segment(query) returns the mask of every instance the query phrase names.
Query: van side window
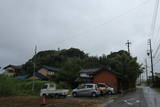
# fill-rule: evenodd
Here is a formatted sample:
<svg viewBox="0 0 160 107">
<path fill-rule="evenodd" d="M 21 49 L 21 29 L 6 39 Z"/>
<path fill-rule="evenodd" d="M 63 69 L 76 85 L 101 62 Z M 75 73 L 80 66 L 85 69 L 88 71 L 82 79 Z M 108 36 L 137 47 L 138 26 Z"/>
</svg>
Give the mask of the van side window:
<svg viewBox="0 0 160 107">
<path fill-rule="evenodd" d="M 54 88 L 54 85 L 52 84 L 51 83 L 50 88 Z"/>
</svg>

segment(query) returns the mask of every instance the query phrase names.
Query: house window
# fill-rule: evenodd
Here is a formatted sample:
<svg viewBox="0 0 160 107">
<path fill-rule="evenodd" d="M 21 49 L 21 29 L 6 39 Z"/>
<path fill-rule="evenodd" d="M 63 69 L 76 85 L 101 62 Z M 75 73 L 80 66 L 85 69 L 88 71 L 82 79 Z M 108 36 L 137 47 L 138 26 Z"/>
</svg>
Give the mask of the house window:
<svg viewBox="0 0 160 107">
<path fill-rule="evenodd" d="M 81 77 L 89 77 L 89 75 L 85 73 L 81 73 L 80 76 Z"/>
<path fill-rule="evenodd" d="M 47 74 L 51 75 L 54 75 L 54 72 L 50 72 Z"/>
</svg>

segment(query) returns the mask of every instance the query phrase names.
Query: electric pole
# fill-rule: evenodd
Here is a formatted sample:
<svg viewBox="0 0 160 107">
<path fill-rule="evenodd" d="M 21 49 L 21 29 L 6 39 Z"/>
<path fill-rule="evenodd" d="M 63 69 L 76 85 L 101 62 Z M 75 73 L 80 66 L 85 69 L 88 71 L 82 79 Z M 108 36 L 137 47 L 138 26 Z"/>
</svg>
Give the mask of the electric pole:
<svg viewBox="0 0 160 107">
<path fill-rule="evenodd" d="M 150 47 L 149 53 L 146 54 L 150 55 L 151 63 L 151 69 L 152 79 L 152 83 L 154 87 L 154 73 L 153 69 L 154 71 L 153 67 L 153 63 L 152 50 L 152 46 L 151 39 L 148 40 L 149 49 Z"/>
<path fill-rule="evenodd" d="M 149 84 L 148 77 L 148 70 L 147 59 L 145 59 L 145 63 L 146 73 L 147 84 Z"/>
<path fill-rule="evenodd" d="M 128 52 L 130 55 L 130 47 L 131 41 L 130 43 L 128 39 L 126 44 L 128 48 Z"/>
<path fill-rule="evenodd" d="M 34 90 L 35 84 L 34 82 L 35 78 L 36 66 L 36 58 L 37 50 L 37 46 L 35 46 L 35 51 L 34 55 L 35 53 L 33 64 L 34 69 L 33 74 L 33 78 L 32 91 Z"/>
<path fill-rule="evenodd" d="M 142 82 L 142 74 L 140 74 L 140 86 Z"/>
</svg>

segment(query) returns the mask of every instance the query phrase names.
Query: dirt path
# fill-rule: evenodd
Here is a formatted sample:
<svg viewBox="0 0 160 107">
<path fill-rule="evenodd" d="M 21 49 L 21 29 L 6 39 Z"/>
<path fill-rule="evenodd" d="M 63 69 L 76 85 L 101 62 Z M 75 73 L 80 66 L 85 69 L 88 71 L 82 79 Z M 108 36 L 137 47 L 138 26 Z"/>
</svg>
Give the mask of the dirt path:
<svg viewBox="0 0 160 107">
<path fill-rule="evenodd" d="M 86 100 L 70 98 L 66 98 L 64 99 L 47 99 L 47 101 L 45 102 L 48 104 L 43 107 L 96 107 L 102 104 L 104 102 L 97 100 Z M 31 97 L 26 96 L 28 97 L 24 97 L 20 96 L 22 97 L 4 97 L 0 98 L 0 107 L 40 107 L 40 99 L 39 97 L 35 97 L 31 96 Z"/>
</svg>

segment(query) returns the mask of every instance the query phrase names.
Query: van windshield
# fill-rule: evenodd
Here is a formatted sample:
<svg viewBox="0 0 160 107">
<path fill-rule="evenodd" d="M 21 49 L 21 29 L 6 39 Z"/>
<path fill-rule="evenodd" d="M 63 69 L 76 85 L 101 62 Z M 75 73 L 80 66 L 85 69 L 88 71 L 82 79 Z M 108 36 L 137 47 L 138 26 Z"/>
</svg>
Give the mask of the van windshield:
<svg viewBox="0 0 160 107">
<path fill-rule="evenodd" d="M 43 85 L 42 89 L 47 89 L 47 85 Z"/>
</svg>

